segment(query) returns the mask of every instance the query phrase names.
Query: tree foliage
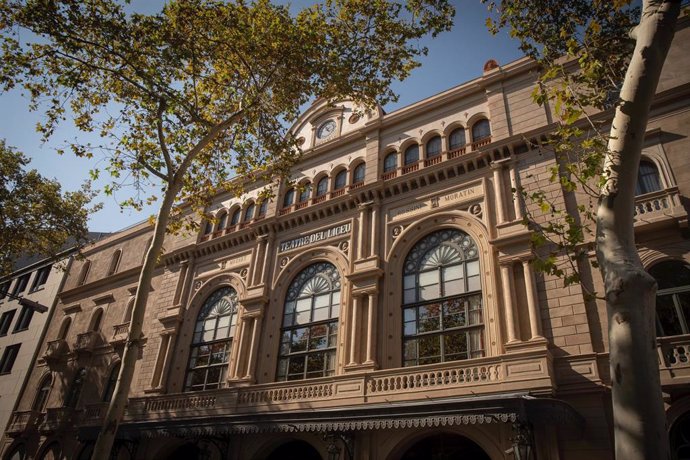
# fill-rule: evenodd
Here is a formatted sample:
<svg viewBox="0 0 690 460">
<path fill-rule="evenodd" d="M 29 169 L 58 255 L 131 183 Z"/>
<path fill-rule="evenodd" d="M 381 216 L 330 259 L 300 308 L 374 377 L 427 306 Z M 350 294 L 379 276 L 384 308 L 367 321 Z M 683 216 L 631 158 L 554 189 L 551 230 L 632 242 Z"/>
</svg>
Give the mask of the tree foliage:
<svg viewBox="0 0 690 460">
<path fill-rule="evenodd" d="M 45 178 L 34 169 L 26 169 L 30 162 L 24 154 L 6 145 L 4 139 L 0 142 L 0 276 L 9 275 L 14 269 L 14 262 L 21 257 L 38 255 L 48 257 L 55 256 L 69 243 L 79 247 L 88 241 L 88 231 L 87 224 L 88 214 L 95 208 L 89 208 L 89 204 L 93 196 L 87 184 L 80 190 L 75 192 L 62 192 L 60 184 L 56 181 Z"/>
</svg>

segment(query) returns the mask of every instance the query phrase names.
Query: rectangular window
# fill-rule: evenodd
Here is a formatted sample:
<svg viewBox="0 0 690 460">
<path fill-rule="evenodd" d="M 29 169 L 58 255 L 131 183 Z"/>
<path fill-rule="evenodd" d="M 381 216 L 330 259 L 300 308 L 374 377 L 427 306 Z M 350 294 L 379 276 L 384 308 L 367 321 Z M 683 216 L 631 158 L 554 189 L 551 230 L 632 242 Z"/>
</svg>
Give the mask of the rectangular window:
<svg viewBox="0 0 690 460">
<path fill-rule="evenodd" d="M 16 312 L 16 309 L 4 312 L 0 318 L 0 336 L 6 335 L 10 328 L 11 323 Z"/>
<path fill-rule="evenodd" d="M 12 294 L 16 296 L 20 294 L 25 291 L 29 281 L 31 274 L 32 273 L 28 273 L 24 275 L 23 275 L 17 279 Z"/>
<path fill-rule="evenodd" d="M 11 281 L 6 281 L 0 285 L 0 300 L 4 299 L 6 296 L 10 286 Z"/>
<path fill-rule="evenodd" d="M 20 315 L 13 331 L 14 333 L 22 331 L 28 329 L 34 312 L 32 308 L 24 306 L 21 311 Z"/>
<path fill-rule="evenodd" d="M 50 266 L 43 267 L 38 270 L 35 277 L 31 288 L 31 292 L 35 291 L 42 288 L 46 283 L 52 269 L 52 265 L 48 265 Z"/>
<path fill-rule="evenodd" d="M 13 366 L 17 356 L 21 344 L 16 344 L 5 348 L 2 358 L 0 361 L 0 374 L 7 374 L 11 372 Z"/>
</svg>

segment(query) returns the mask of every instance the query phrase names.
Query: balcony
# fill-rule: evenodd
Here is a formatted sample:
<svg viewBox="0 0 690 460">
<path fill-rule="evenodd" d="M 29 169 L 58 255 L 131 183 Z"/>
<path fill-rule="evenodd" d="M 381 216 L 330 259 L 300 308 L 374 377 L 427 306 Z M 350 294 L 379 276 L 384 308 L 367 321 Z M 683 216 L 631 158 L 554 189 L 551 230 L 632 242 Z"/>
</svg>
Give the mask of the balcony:
<svg viewBox="0 0 690 460">
<path fill-rule="evenodd" d="M 19 411 L 13 413 L 7 428 L 6 434 L 12 437 L 17 437 L 35 431 L 41 422 L 43 414 L 37 411 Z"/>
<path fill-rule="evenodd" d="M 97 331 L 90 331 L 76 335 L 77 339 L 74 345 L 74 351 L 78 354 L 89 354 L 93 352 L 96 348 L 102 345 L 102 339 L 101 334 Z"/>
<path fill-rule="evenodd" d="M 406 165 L 401 168 L 401 174 L 404 175 L 418 170 L 419 168 L 420 162 L 416 162 L 411 164 Z"/>
<path fill-rule="evenodd" d="M 686 385 L 690 383 L 690 334 L 685 335 L 666 337 L 661 337 L 657 338 L 659 362 L 661 382 L 662 386 L 677 385 Z"/>
<path fill-rule="evenodd" d="M 83 413 L 79 421 L 79 426 L 101 426 L 105 417 L 109 405 L 106 401 L 101 403 L 86 405 L 84 409 Z"/>
<path fill-rule="evenodd" d="M 442 156 L 439 154 L 435 156 L 424 160 L 424 167 L 428 167 L 436 164 L 440 164 L 442 161 Z"/>
<path fill-rule="evenodd" d="M 78 413 L 75 409 L 68 407 L 61 407 L 57 408 L 48 408 L 42 422 L 39 426 L 39 431 L 45 435 L 54 433 L 58 431 L 74 428 Z"/>
<path fill-rule="evenodd" d="M 471 145 L 473 151 L 478 149 L 491 143 L 491 136 L 475 141 Z"/>
<path fill-rule="evenodd" d="M 58 362 L 64 358 L 69 351 L 69 347 L 65 339 L 59 339 L 48 342 L 46 349 L 44 353 L 43 358 L 49 365 Z"/>
<path fill-rule="evenodd" d="M 635 200 L 635 208 L 634 212 L 635 226 L 644 226 L 645 229 L 656 228 L 661 225 L 677 222 L 682 223 L 687 222 L 687 214 L 680 200 L 680 194 L 676 186 L 666 189 L 638 196 Z"/>
<path fill-rule="evenodd" d="M 462 147 L 456 148 L 452 150 L 448 151 L 447 158 L 450 159 L 458 158 L 459 157 L 466 154 L 466 147 Z"/>
<path fill-rule="evenodd" d="M 116 346 L 124 344 L 127 340 L 130 322 L 123 323 L 113 326 L 113 333 L 112 337 L 109 341 L 111 345 Z"/>
</svg>

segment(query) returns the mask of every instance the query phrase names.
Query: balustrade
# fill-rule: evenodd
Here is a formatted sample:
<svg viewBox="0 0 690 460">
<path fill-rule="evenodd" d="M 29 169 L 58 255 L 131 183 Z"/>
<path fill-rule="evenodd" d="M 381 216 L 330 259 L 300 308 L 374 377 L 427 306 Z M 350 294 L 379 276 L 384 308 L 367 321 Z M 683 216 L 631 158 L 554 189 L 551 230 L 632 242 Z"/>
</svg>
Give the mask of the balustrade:
<svg viewBox="0 0 690 460">
<path fill-rule="evenodd" d="M 67 343 L 64 339 L 59 339 L 48 342 L 47 345 L 46 350 L 43 356 L 44 360 L 50 364 L 58 361 L 65 357 L 69 351 L 69 347 Z"/>
<path fill-rule="evenodd" d="M 89 331 L 77 335 L 77 339 L 74 345 L 74 351 L 78 353 L 90 353 L 97 347 L 101 345 L 101 337 L 99 331 Z"/>
<path fill-rule="evenodd" d="M 491 143 L 491 137 L 486 137 L 488 138 L 481 139 L 476 141 L 471 144 L 472 148 L 472 150 L 476 150 Z"/>
<path fill-rule="evenodd" d="M 427 158 L 424 162 L 424 166 L 426 167 L 437 164 L 441 163 L 442 159 L 441 155 L 439 155 L 429 158 Z"/>
<path fill-rule="evenodd" d="M 130 322 L 119 324 L 113 326 L 113 335 L 110 341 L 111 345 L 116 345 L 124 343 L 127 339 L 128 335 Z"/>
<path fill-rule="evenodd" d="M 39 431 L 44 434 L 48 434 L 59 430 L 74 427 L 78 413 L 75 409 L 68 407 L 60 407 L 58 408 L 48 408 L 42 422 L 39 427 Z"/>
<path fill-rule="evenodd" d="M 40 424 L 42 414 L 37 411 L 18 411 L 13 413 L 5 433 L 12 437 L 27 433 L 35 430 L 38 424 Z"/>
<path fill-rule="evenodd" d="M 446 158 L 451 159 L 457 158 L 459 157 L 466 154 L 466 147 L 462 146 L 464 147 L 457 148 L 449 151 Z"/>
</svg>

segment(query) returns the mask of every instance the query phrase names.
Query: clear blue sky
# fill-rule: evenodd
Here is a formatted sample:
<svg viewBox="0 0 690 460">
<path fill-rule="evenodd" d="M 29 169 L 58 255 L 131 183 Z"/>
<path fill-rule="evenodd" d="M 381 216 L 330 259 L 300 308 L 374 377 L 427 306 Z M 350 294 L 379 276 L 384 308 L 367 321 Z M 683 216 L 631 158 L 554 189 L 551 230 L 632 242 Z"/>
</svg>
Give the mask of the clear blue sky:
<svg viewBox="0 0 690 460">
<path fill-rule="evenodd" d="M 383 107 L 389 113 L 395 110 L 482 75 L 483 64 L 492 57 L 502 64 L 515 60 L 521 56 L 516 43 L 504 33 L 498 36 L 492 36 L 486 31 L 485 22 L 487 16 L 486 7 L 477 0 L 454 0 L 457 11 L 453 30 L 434 39 L 426 39 L 420 44 L 429 47 L 429 55 L 422 59 L 422 66 L 414 71 L 408 79 L 394 84 L 394 89 L 400 96 L 399 102 Z M 69 154 L 59 156 L 54 152 L 65 145 L 68 139 L 87 139 L 68 122 L 58 129 L 48 143 L 42 144 L 35 130 L 36 123 L 40 120 L 40 114 L 28 111 L 28 101 L 17 91 L 0 95 L 0 137 L 6 139 L 8 144 L 19 149 L 32 158 L 31 167 L 38 169 L 45 176 L 59 180 L 65 190 L 76 190 L 88 176 L 88 171 L 95 167 L 104 168 L 106 164 L 102 159 L 96 158 L 89 160 L 77 158 Z M 121 210 L 118 203 L 135 190 L 128 188 L 111 197 L 101 195 L 96 199 L 104 203 L 103 209 L 91 216 L 89 226 L 92 231 L 113 232 L 143 220 L 156 211 L 155 205 L 139 213 L 132 210 Z M 155 6 L 163 3 L 146 0 L 135 0 L 131 6 L 138 11 L 152 12 Z M 295 10 L 314 2 L 306 0 L 290 2 Z M 105 177 L 94 185 L 100 189 L 108 182 Z"/>
</svg>

